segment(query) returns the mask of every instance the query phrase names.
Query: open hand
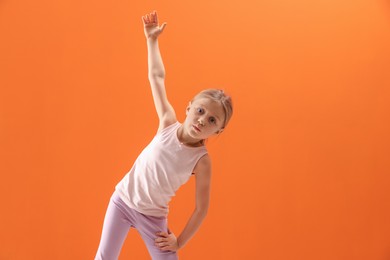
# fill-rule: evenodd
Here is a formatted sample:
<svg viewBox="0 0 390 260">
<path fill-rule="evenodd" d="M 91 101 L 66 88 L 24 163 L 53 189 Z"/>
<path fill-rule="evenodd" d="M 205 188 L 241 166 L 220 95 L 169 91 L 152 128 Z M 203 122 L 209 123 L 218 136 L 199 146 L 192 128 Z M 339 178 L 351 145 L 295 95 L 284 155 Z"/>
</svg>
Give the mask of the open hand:
<svg viewBox="0 0 390 260">
<path fill-rule="evenodd" d="M 166 23 L 164 23 L 160 26 L 159 27 L 157 13 L 158 12 L 154 11 L 153 12 L 142 17 L 144 28 L 145 36 L 148 38 L 157 38 L 163 31 L 166 25 Z"/>
<path fill-rule="evenodd" d="M 155 240 L 155 244 L 160 250 L 165 251 L 177 251 L 179 248 L 176 236 L 172 233 L 169 234 L 165 232 L 159 232 L 155 234 L 158 236 Z"/>
</svg>

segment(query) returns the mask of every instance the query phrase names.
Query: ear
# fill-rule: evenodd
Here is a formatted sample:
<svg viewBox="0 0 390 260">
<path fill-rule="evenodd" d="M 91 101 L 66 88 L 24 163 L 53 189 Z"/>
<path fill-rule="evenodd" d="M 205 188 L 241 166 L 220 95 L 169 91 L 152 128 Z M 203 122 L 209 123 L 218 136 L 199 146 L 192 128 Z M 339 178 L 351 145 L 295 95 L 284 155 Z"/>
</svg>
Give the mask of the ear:
<svg viewBox="0 0 390 260">
<path fill-rule="evenodd" d="M 186 115 L 188 115 L 189 109 L 190 111 L 191 103 L 190 101 L 186 109 Z"/>
<path fill-rule="evenodd" d="M 224 128 L 219 129 L 216 133 L 217 134 L 219 134 L 223 132 Z"/>
</svg>

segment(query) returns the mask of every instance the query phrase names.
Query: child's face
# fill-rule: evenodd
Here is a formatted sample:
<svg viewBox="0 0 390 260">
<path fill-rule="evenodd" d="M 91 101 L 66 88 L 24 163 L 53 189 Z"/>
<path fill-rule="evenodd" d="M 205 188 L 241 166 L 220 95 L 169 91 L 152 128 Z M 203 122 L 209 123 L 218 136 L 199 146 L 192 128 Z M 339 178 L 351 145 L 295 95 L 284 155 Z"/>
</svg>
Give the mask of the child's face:
<svg viewBox="0 0 390 260">
<path fill-rule="evenodd" d="M 187 116 L 185 122 L 185 126 L 190 136 L 196 139 L 206 139 L 212 135 L 216 134 L 220 131 L 223 126 L 225 115 L 222 106 L 219 102 L 206 98 L 201 98 L 196 100 L 189 104 L 187 108 Z"/>
</svg>

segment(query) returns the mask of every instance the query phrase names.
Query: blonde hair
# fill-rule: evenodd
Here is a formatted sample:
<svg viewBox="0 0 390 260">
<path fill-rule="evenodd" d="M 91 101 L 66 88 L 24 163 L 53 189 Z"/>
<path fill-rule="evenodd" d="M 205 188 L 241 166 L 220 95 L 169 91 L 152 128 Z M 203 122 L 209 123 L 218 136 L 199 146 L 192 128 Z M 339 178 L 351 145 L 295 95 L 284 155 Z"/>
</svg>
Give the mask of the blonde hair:
<svg viewBox="0 0 390 260">
<path fill-rule="evenodd" d="M 225 116 L 223 126 L 222 124 L 221 130 L 223 130 L 227 125 L 231 118 L 233 114 L 233 105 L 231 97 L 224 92 L 223 90 L 219 89 L 207 89 L 202 91 L 196 95 L 195 96 L 192 101 L 194 101 L 201 98 L 207 98 L 220 103 L 224 111 Z"/>
</svg>

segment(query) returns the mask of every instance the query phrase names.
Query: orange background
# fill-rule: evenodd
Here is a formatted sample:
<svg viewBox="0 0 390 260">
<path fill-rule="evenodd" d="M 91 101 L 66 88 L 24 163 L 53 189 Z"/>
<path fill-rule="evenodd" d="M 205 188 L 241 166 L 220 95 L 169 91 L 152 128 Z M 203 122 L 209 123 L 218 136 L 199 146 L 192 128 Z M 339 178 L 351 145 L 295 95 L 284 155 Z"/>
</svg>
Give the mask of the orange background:
<svg viewBox="0 0 390 260">
<path fill-rule="evenodd" d="M 235 113 L 230 125 L 220 137 L 211 139 L 208 145 L 213 160 L 212 199 L 208 216 L 198 233 L 180 253 L 181 259 L 358 260 L 382 260 L 390 258 L 390 18 L 390 2 L 383 0 L 338 0 L 316 1 L 307 0 L 187 1 L 51 1 L 0 1 L 0 208 L 0 259 L 93 259 L 99 242 L 106 207 L 115 185 L 130 168 L 137 155 L 152 138 L 158 126 L 147 79 L 147 55 L 141 16 L 155 8 L 168 24 L 159 42 L 167 72 L 168 95 L 182 121 L 187 103 L 200 89 L 211 87 L 224 88 L 234 97 Z M 190 180 L 172 201 L 169 226 L 178 236 L 194 208 L 194 180 Z M 126 241 L 120 259 L 149 259 L 140 236 L 133 230 Z"/>
</svg>

